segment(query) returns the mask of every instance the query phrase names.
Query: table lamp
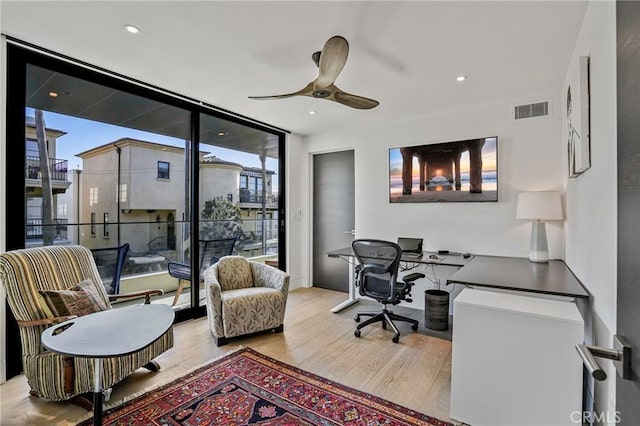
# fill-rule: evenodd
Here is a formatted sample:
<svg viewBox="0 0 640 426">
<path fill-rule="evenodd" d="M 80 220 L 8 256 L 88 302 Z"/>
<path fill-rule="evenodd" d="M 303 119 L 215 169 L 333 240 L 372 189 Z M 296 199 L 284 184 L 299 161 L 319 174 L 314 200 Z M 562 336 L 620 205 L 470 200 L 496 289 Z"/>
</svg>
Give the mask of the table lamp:
<svg viewBox="0 0 640 426">
<path fill-rule="evenodd" d="M 529 260 L 533 262 L 548 262 L 549 258 L 547 238 L 545 223 L 546 220 L 562 220 L 563 216 L 560 193 L 551 191 L 547 192 L 523 192 L 518 195 L 516 218 L 523 219 L 532 220 L 532 228 L 529 255 Z"/>
</svg>

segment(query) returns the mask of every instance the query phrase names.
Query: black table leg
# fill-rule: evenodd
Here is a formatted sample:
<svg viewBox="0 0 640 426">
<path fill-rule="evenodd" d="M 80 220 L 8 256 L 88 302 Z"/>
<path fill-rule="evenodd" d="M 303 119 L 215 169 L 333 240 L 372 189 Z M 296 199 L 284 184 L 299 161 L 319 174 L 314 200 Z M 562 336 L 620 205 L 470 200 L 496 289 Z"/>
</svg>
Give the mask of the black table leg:
<svg viewBox="0 0 640 426">
<path fill-rule="evenodd" d="M 103 395 L 101 379 L 102 367 L 102 358 L 94 358 L 94 393 L 93 397 L 94 407 L 93 409 L 94 413 L 94 423 L 93 421 L 94 426 L 102 426 L 103 408 Z"/>
<path fill-rule="evenodd" d="M 93 395 L 94 412 L 93 418 L 93 422 L 94 426 L 102 426 L 103 410 L 103 392 L 95 392 Z"/>
</svg>

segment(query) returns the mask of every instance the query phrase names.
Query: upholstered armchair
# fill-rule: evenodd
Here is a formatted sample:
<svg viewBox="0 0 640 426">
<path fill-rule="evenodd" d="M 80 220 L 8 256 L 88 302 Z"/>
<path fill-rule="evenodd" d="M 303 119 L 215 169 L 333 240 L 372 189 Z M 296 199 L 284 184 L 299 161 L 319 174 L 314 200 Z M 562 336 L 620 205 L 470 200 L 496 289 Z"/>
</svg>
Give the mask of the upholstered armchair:
<svg viewBox="0 0 640 426">
<path fill-rule="evenodd" d="M 162 294 L 162 290 L 152 290 L 122 295 L 107 295 L 90 249 L 80 246 L 47 246 L 12 251 L 0 254 L 0 280 L 4 286 L 10 308 L 18 323 L 21 338 L 23 367 L 32 395 L 51 400 L 65 400 L 73 398 L 75 402 L 85 406 L 90 405 L 75 397 L 93 391 L 93 359 L 65 356 L 44 349 L 40 341 L 41 333 L 52 325 L 84 314 L 112 308 L 110 301 L 122 297 L 145 297 L 148 304 L 151 295 Z M 139 351 L 129 355 L 104 359 L 102 384 L 106 390 L 141 366 L 156 372 L 159 367 L 153 359 L 173 346 L 173 330 L 169 330 L 153 343 Z"/>
<path fill-rule="evenodd" d="M 209 326 L 218 346 L 226 344 L 228 338 L 271 329 L 275 332 L 282 332 L 289 284 L 289 275 L 285 272 L 270 266 L 248 260 L 240 256 L 225 256 L 205 272 L 206 303 Z"/>
</svg>

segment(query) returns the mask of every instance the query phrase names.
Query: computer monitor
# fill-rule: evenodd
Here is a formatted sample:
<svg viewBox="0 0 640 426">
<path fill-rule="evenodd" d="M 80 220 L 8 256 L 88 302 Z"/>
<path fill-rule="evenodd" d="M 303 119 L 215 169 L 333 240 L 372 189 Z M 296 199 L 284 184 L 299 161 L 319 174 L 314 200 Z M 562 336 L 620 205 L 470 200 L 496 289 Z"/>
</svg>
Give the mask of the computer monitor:
<svg viewBox="0 0 640 426">
<path fill-rule="evenodd" d="M 403 253 L 417 253 L 422 254 L 423 238 L 414 238 L 400 237 L 397 239 L 397 243 L 400 247 Z"/>
</svg>

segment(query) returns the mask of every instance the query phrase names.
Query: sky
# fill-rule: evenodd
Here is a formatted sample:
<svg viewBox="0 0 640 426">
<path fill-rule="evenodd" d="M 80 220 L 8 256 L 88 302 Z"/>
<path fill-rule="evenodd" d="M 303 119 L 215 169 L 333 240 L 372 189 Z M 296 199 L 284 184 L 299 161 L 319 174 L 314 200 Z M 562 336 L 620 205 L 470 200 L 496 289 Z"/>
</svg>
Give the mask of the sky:
<svg viewBox="0 0 640 426">
<path fill-rule="evenodd" d="M 69 169 L 82 169 L 82 160 L 74 155 L 92 148 L 126 137 L 173 146 L 184 148 L 184 140 L 176 138 L 103 123 L 50 112 L 44 111 L 45 126 L 68 133 L 58 139 L 56 147 L 56 158 L 69 160 Z M 210 145 L 201 144 L 201 150 L 209 152 L 223 160 L 234 162 L 251 167 L 262 167 L 258 155 L 231 150 Z M 278 172 L 278 160 L 267 157 L 266 169 Z M 26 108 L 27 117 L 33 117 L 35 111 L 31 108 Z M 274 179 L 273 185 L 277 185 L 277 179 Z"/>
<path fill-rule="evenodd" d="M 487 138 L 483 147 L 482 152 L 483 171 L 496 171 L 497 167 L 497 152 L 496 148 L 497 138 Z M 389 150 L 390 176 L 401 175 L 402 163 L 402 157 L 399 148 Z M 462 174 L 469 172 L 469 158 L 468 153 L 465 152 L 461 157 L 460 166 Z M 419 175 L 419 169 L 416 156 L 413 159 L 414 163 L 413 172 L 415 176 Z"/>
</svg>

